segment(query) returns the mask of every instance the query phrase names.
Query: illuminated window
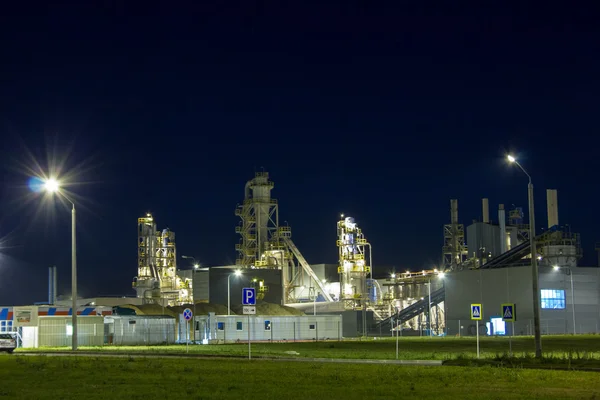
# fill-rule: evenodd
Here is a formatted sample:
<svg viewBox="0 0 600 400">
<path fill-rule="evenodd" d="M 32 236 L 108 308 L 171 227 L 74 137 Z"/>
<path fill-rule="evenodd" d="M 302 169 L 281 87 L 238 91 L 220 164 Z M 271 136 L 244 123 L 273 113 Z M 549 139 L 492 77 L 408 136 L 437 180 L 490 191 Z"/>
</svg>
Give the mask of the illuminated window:
<svg viewBox="0 0 600 400">
<path fill-rule="evenodd" d="M 541 309 L 565 309 L 566 305 L 565 298 L 565 290 L 545 289 L 541 289 Z"/>
</svg>

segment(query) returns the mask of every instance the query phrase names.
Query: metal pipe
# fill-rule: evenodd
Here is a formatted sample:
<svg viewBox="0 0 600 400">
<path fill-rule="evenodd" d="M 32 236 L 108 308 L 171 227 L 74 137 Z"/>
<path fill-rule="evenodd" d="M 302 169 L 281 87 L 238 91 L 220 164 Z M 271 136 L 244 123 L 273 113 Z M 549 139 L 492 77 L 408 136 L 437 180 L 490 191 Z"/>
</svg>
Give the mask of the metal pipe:
<svg viewBox="0 0 600 400">
<path fill-rule="evenodd" d="M 573 327 L 573 333 L 575 336 L 576 332 L 576 320 L 575 307 L 574 296 L 573 275 L 572 270 L 569 266 L 569 272 L 571 288 L 571 297 L 572 307 Z"/>
<path fill-rule="evenodd" d="M 490 222 L 489 217 L 489 203 L 488 198 L 483 198 L 482 201 L 482 207 L 483 219 L 483 223 L 488 223 Z"/>
<path fill-rule="evenodd" d="M 229 274 L 227 280 L 227 291 L 228 297 L 227 295 L 228 300 L 227 305 L 227 314 L 229 317 L 230 313 L 230 278 L 232 274 Z"/>
<path fill-rule="evenodd" d="M 429 278 L 428 289 L 428 322 L 429 334 L 430 338 L 432 336 L 431 327 L 431 278 Z"/>
<path fill-rule="evenodd" d="M 528 190 L 529 203 L 530 235 L 531 261 L 532 273 L 533 308 L 534 316 L 534 332 L 535 352 L 536 358 L 541 358 L 542 356 L 541 334 L 540 323 L 540 302 L 539 279 L 539 274 L 537 260 L 536 240 L 534 199 L 533 186 L 531 179 L 528 174 L 529 179 Z"/>
<path fill-rule="evenodd" d="M 76 215 L 75 206 L 73 202 L 72 207 L 72 274 L 72 350 L 76 351 L 78 346 L 77 329 L 77 274 L 76 251 Z"/>
<path fill-rule="evenodd" d="M 535 354 L 536 358 L 541 358 L 542 356 L 541 334 L 540 321 L 540 302 L 539 279 L 539 274 L 537 260 L 536 240 L 534 198 L 533 186 L 531 177 L 518 161 L 517 161 L 512 157 L 508 159 L 517 165 L 525 174 L 528 178 L 528 198 L 529 208 L 530 230 L 529 234 L 530 238 L 531 261 L 532 277 L 532 281 L 534 325 L 534 334 Z"/>
</svg>

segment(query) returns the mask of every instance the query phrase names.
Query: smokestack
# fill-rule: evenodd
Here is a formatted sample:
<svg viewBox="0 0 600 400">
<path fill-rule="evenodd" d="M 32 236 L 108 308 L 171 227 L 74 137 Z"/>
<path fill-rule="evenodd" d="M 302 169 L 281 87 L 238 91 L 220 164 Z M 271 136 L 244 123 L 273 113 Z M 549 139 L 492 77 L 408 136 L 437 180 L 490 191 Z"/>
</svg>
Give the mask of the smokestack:
<svg viewBox="0 0 600 400">
<path fill-rule="evenodd" d="M 56 304 L 57 296 L 57 269 L 55 265 L 53 268 L 53 299 L 52 303 L 53 305 Z"/>
<path fill-rule="evenodd" d="M 483 221 L 483 223 L 489 223 L 489 205 L 488 198 L 483 198 L 482 201 Z"/>
<path fill-rule="evenodd" d="M 454 224 L 458 224 L 458 212 L 457 199 L 451 199 L 451 223 Z"/>
<path fill-rule="evenodd" d="M 53 276 L 54 272 L 53 267 L 49 267 L 48 286 L 48 304 L 53 304 L 53 297 L 54 299 L 53 290 L 53 280 L 54 282 Z"/>
<path fill-rule="evenodd" d="M 56 296 L 57 298 L 56 291 L 57 283 L 56 268 L 54 265 L 53 267 L 49 267 L 48 290 L 48 303 L 53 306 L 56 302 Z"/>
<path fill-rule="evenodd" d="M 507 250 L 507 245 L 506 224 L 506 220 L 505 215 L 504 204 L 500 204 L 499 207 L 498 214 L 500 230 L 500 250 L 501 254 L 505 253 Z"/>
<path fill-rule="evenodd" d="M 558 213 L 557 194 L 557 190 L 553 189 L 547 189 L 547 204 L 548 224 L 548 228 L 552 228 L 554 226 L 558 225 L 559 221 L 558 220 Z"/>
</svg>

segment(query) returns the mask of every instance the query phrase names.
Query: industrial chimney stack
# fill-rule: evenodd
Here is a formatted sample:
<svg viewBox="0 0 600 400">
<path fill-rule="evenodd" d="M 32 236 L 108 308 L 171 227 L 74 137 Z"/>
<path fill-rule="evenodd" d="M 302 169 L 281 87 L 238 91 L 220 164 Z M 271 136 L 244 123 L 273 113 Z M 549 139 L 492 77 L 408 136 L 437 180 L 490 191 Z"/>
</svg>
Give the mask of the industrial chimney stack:
<svg viewBox="0 0 600 400">
<path fill-rule="evenodd" d="M 488 223 L 489 225 L 489 203 L 488 198 L 483 198 L 482 201 L 483 222 L 484 223 Z"/>
<path fill-rule="evenodd" d="M 57 294 L 57 279 L 56 266 L 54 266 L 49 268 L 48 292 L 48 302 L 51 306 L 52 305 L 56 304 Z"/>
<path fill-rule="evenodd" d="M 559 224 L 558 217 L 557 190 L 553 189 L 547 189 L 547 203 L 548 225 L 548 229 L 553 228 L 551 227 L 556 226 Z"/>
</svg>

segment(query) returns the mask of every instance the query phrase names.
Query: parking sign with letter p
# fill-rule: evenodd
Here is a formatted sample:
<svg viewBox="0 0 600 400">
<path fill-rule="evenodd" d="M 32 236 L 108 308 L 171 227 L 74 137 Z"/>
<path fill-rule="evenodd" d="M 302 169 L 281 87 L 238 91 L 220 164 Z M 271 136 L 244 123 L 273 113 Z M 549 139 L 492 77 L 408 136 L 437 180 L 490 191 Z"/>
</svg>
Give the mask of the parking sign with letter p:
<svg viewBox="0 0 600 400">
<path fill-rule="evenodd" d="M 242 291 L 242 304 L 245 305 L 256 305 L 256 303 L 255 288 L 243 288 Z"/>
</svg>

